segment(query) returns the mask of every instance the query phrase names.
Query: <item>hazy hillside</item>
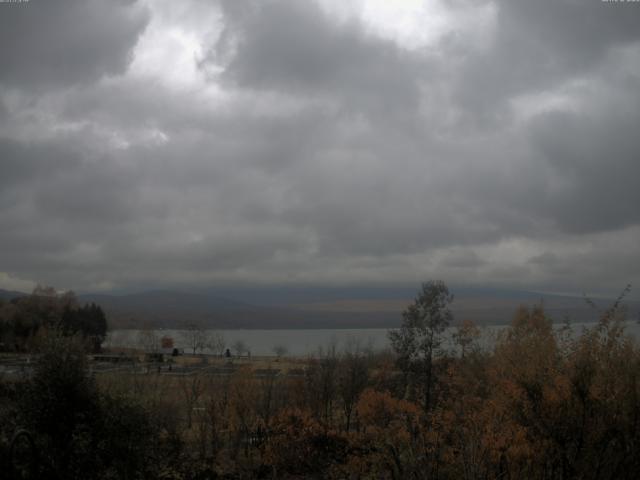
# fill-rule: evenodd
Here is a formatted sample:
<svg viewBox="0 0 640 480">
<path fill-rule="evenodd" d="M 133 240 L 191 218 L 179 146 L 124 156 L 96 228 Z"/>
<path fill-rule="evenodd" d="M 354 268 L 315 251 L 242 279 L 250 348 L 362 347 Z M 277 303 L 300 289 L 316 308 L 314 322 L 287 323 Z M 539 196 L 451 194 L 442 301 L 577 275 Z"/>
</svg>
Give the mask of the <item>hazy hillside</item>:
<svg viewBox="0 0 640 480">
<path fill-rule="evenodd" d="M 16 291 L 12 291 L 0 289 L 0 299 L 6 300 L 10 300 L 10 299 L 27 295 L 26 293 Z"/>
<path fill-rule="evenodd" d="M 102 306 L 108 316 L 111 328 L 139 328 L 143 326 L 178 327 L 194 322 L 216 328 L 388 328 L 400 325 L 402 311 L 412 300 L 412 289 L 305 289 L 252 291 L 226 290 L 225 295 L 171 291 L 150 291 L 124 295 L 86 294 L 78 296 L 81 303 L 94 302 Z M 583 298 L 524 292 L 487 289 L 452 289 L 456 297 L 452 308 L 456 320 L 470 319 L 480 325 L 506 323 L 510 321 L 517 307 L 522 304 L 531 305 L 542 301 L 549 316 L 557 323 L 567 318 L 574 322 L 591 321 L 597 319 L 597 312 L 587 305 Z M 629 318 L 636 319 L 640 310 L 638 302 L 626 302 L 629 309 Z M 0 298 L 7 299 L 26 294 L 0 290 Z M 598 300 L 598 304 L 604 309 L 613 300 Z M 244 296 L 248 302 L 241 301 Z"/>
</svg>

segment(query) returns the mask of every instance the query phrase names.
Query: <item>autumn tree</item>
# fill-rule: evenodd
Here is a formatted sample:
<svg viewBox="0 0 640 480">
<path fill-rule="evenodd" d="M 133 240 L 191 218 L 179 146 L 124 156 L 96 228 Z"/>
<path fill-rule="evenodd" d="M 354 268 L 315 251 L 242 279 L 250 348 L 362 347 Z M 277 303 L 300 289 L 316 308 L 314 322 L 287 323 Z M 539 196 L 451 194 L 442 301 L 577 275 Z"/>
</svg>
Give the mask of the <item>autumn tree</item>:
<svg viewBox="0 0 640 480">
<path fill-rule="evenodd" d="M 464 320 L 461 324 L 457 325 L 455 331 L 452 336 L 455 343 L 460 349 L 460 353 L 463 359 L 470 349 L 473 350 L 476 345 L 477 340 L 480 338 L 480 331 L 473 321 L 469 320 Z"/>
<path fill-rule="evenodd" d="M 335 344 L 332 344 L 324 351 L 320 348 L 318 358 L 310 359 L 306 373 L 305 384 L 308 404 L 316 418 L 328 428 L 333 423 L 334 405 L 337 394 L 337 374 L 339 364 Z"/>
<path fill-rule="evenodd" d="M 205 383 L 203 375 L 198 372 L 196 372 L 189 374 L 182 374 L 179 378 L 179 384 L 183 399 L 186 413 L 187 424 L 187 428 L 191 428 L 192 426 L 193 411 L 196 406 L 199 399 L 202 395 L 205 389 Z"/>
<path fill-rule="evenodd" d="M 0 310 L 0 332 L 4 338 L 13 340 L 14 346 L 19 349 L 27 348 L 32 349 L 36 347 L 37 338 L 42 336 L 46 330 L 55 330 L 67 336 L 79 334 L 83 337 L 89 347 L 97 351 L 106 337 L 107 329 L 107 321 L 106 316 L 102 308 L 93 303 L 80 306 L 76 297 L 72 291 L 59 292 L 52 287 L 44 287 L 39 285 L 33 291 L 31 295 L 15 298 Z"/>
<path fill-rule="evenodd" d="M 421 399 L 424 411 L 428 412 L 432 406 L 435 380 L 434 359 L 440 352 L 442 341 L 442 335 L 452 320 L 452 314 L 448 306 L 453 300 L 453 295 L 449 293 L 448 287 L 441 281 L 430 281 L 422 284 L 422 288 L 412 304 L 408 306 L 402 314 L 403 322 L 400 329 L 390 331 L 388 335 L 393 349 L 398 357 L 398 365 L 405 377 L 405 383 L 410 389 L 410 396 L 418 395 Z"/>
<path fill-rule="evenodd" d="M 210 332 L 208 343 L 208 348 L 213 351 L 215 355 L 222 357 L 224 353 L 226 346 L 226 342 L 224 337 L 222 333 L 214 331 L 215 332 Z"/>
<path fill-rule="evenodd" d="M 79 334 L 89 342 L 94 351 L 99 351 L 102 343 L 105 340 L 107 332 L 107 322 L 105 314 L 101 307 L 94 303 L 86 304 L 83 306 L 75 307 L 70 303 L 64 304 L 60 322 L 61 329 L 67 335 Z M 60 301 L 65 302 L 64 296 Z"/>
<path fill-rule="evenodd" d="M 152 473 L 162 456 L 156 456 L 158 443 L 155 438 L 156 432 L 151 419 L 139 404 L 123 396 L 112 396 L 102 393 L 88 372 L 84 344 L 79 336 L 65 336 L 59 331 L 51 330 L 43 339 L 41 350 L 31 378 L 22 386 L 21 397 L 18 403 L 18 417 L 23 427 L 33 434 L 38 452 L 38 458 L 42 471 L 38 478 L 92 479 L 123 478 L 157 478 L 156 472 Z"/>
<path fill-rule="evenodd" d="M 192 352 L 194 356 L 197 352 L 201 353 L 207 349 L 214 351 L 216 354 L 221 355 L 225 347 L 224 337 L 218 332 L 211 331 L 201 324 L 197 323 L 188 323 L 185 329 L 182 333 L 182 340 Z"/>
<path fill-rule="evenodd" d="M 204 414 L 206 417 L 205 421 L 208 429 L 208 440 L 205 438 L 201 438 L 201 457 L 207 452 L 207 447 L 204 442 L 208 444 L 212 459 L 214 460 L 222 449 L 224 445 L 224 433 L 228 430 L 230 418 L 229 412 L 230 388 L 232 380 L 231 376 L 211 376 L 209 379 L 210 384 L 205 393 L 204 403 L 205 407 Z"/>
<path fill-rule="evenodd" d="M 283 344 L 279 344 L 274 346 L 272 350 L 273 352 L 277 357 L 279 359 L 286 355 L 288 351 L 286 347 L 287 346 L 281 345 Z"/>
<path fill-rule="evenodd" d="M 420 406 L 410 401 L 397 399 L 387 392 L 380 392 L 368 387 L 361 394 L 356 407 L 357 413 L 362 423 L 362 431 L 352 439 L 352 454 L 346 463 L 348 478 L 382 478 L 389 479 L 422 478 L 433 478 L 421 469 L 420 460 L 427 453 L 418 438 L 420 429 Z"/>
<path fill-rule="evenodd" d="M 232 434 L 232 447 L 231 456 L 236 458 L 242 445 L 245 459 L 249 457 L 249 438 L 258 425 L 258 418 L 257 410 L 259 395 L 259 390 L 250 368 L 246 367 L 240 369 L 234 373 L 231 379 L 229 387 L 229 423 Z"/>
<path fill-rule="evenodd" d="M 239 339 L 240 340 L 236 340 L 233 344 L 233 349 L 236 353 L 236 356 L 240 357 L 248 351 L 248 347 L 244 341 Z"/>
<path fill-rule="evenodd" d="M 158 353 L 160 346 L 160 339 L 155 329 L 150 326 L 146 326 L 138 332 L 137 339 L 137 343 L 139 347 L 143 349 L 147 353 Z"/>
<path fill-rule="evenodd" d="M 356 343 L 346 350 L 340 361 L 338 376 L 338 390 L 342 404 L 343 411 L 345 418 L 345 430 L 349 431 L 354 410 L 360 395 L 367 386 L 369 376 L 367 358 L 364 353 Z"/>
<path fill-rule="evenodd" d="M 272 478 L 345 478 L 345 476 L 333 477 L 329 475 L 331 467 L 344 460 L 347 448 L 347 440 L 339 434 L 330 430 L 320 423 L 308 411 L 291 408 L 282 410 L 272 421 L 272 432 L 264 448 L 263 460 L 272 470 Z"/>
<path fill-rule="evenodd" d="M 174 347 L 174 343 L 173 338 L 167 335 L 165 335 L 160 338 L 160 342 L 161 348 L 166 349 L 173 349 Z"/>
</svg>

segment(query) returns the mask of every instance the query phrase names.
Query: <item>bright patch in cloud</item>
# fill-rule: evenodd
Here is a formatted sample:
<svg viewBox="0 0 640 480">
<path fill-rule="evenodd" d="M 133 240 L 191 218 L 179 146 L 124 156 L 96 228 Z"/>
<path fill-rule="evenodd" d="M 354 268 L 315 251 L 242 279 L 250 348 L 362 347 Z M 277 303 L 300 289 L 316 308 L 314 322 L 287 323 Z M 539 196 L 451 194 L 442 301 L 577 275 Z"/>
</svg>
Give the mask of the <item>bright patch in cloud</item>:
<svg viewBox="0 0 640 480">
<path fill-rule="evenodd" d="M 12 276 L 6 272 L 0 272 L 0 288 L 6 290 L 18 291 L 25 292 L 31 292 L 36 286 L 36 282 Z"/>
</svg>

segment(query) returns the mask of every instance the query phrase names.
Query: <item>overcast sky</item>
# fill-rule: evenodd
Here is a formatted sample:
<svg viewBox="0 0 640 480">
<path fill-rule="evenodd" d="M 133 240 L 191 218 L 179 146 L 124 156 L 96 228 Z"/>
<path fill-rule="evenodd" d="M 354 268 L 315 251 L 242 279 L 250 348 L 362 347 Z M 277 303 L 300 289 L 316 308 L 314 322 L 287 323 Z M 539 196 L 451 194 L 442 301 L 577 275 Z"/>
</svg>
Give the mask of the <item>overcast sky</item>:
<svg viewBox="0 0 640 480">
<path fill-rule="evenodd" d="M 25 3 L 0 3 L 0 288 L 30 289 L 36 282 L 83 291 L 122 291 L 147 288 L 204 288 L 222 285 L 397 285 L 441 277 L 449 283 L 580 293 L 618 292 L 629 282 L 640 285 L 640 3 L 608 3 L 597 0 L 398 1 L 290 0 L 31 0 Z"/>
</svg>

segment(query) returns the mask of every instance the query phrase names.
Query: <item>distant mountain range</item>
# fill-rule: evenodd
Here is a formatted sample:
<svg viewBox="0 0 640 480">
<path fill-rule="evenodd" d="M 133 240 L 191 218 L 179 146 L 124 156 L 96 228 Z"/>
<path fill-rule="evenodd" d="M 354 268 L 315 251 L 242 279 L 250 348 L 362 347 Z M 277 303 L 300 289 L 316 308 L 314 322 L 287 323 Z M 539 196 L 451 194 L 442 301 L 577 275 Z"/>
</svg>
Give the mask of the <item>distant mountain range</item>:
<svg viewBox="0 0 640 480">
<path fill-rule="evenodd" d="M 12 291 L 0 289 L 0 299 L 5 300 L 9 300 L 14 298 L 29 295 L 27 294 L 22 292 L 16 291 Z"/>
<path fill-rule="evenodd" d="M 112 328 L 140 328 L 144 326 L 170 328 L 195 323 L 221 329 L 328 328 L 388 328 L 400 325 L 402 311 L 412 300 L 415 289 L 389 288 L 275 289 L 219 290 L 212 293 L 200 293 L 159 290 L 120 295 L 104 294 L 84 294 L 77 296 L 81 303 L 95 302 L 105 310 Z M 451 309 L 456 320 L 470 319 L 481 325 L 509 323 L 518 306 L 543 302 L 546 311 L 557 323 L 567 318 L 573 322 L 596 321 L 598 313 L 580 297 L 552 295 L 531 292 L 490 289 L 452 289 L 456 297 Z M 640 310 L 640 302 L 628 300 L 629 318 L 636 319 Z M 26 293 L 0 290 L 0 299 L 8 299 L 26 295 Z M 614 300 L 598 300 L 597 304 L 606 309 Z"/>
</svg>

